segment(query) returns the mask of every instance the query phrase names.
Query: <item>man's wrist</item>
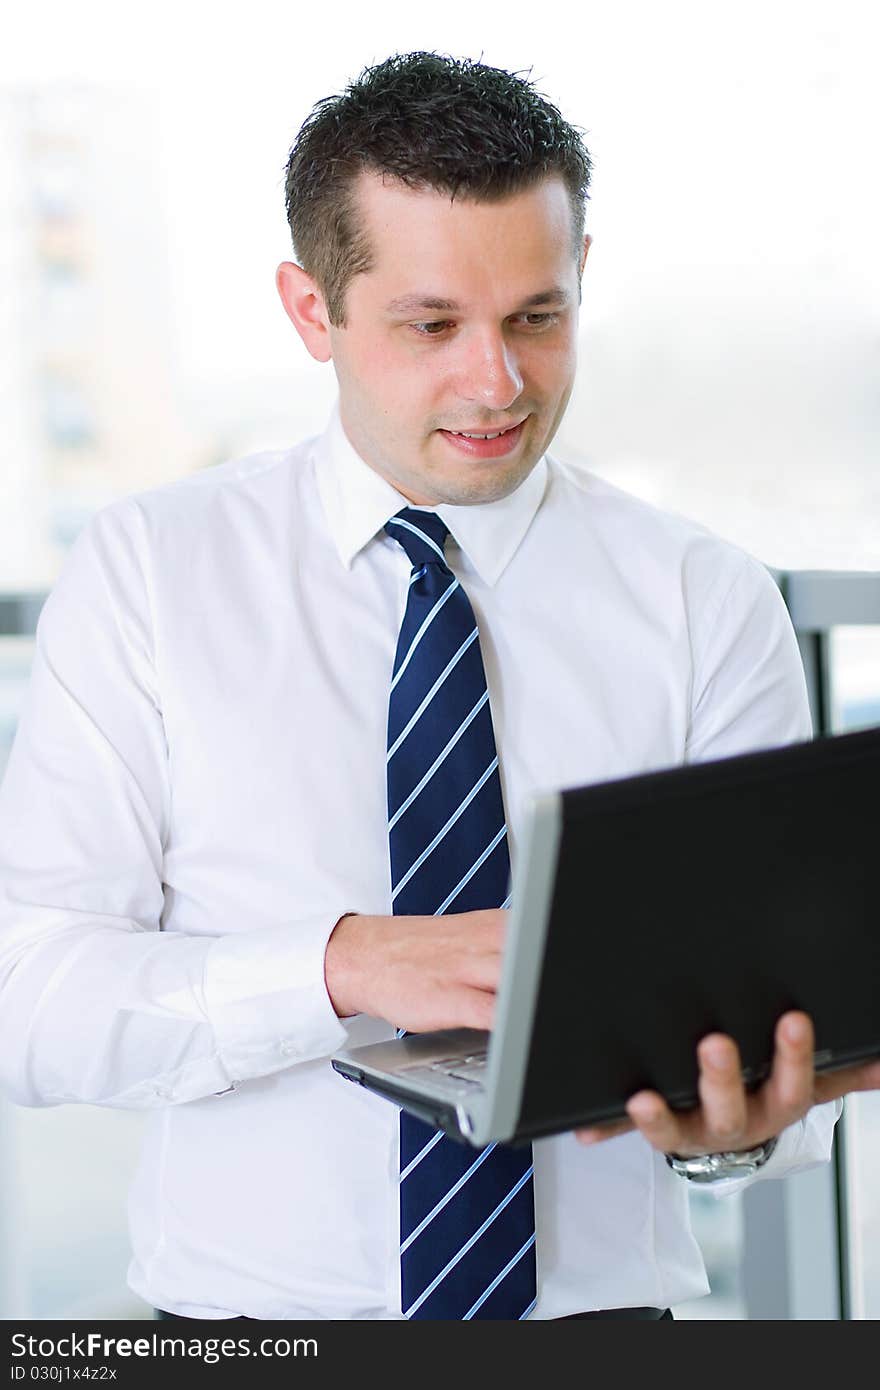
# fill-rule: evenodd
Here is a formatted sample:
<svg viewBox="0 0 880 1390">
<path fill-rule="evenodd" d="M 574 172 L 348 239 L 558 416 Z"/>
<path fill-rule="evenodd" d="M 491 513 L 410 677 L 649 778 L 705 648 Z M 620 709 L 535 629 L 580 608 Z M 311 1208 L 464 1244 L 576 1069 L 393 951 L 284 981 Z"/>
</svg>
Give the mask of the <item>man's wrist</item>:
<svg viewBox="0 0 880 1390">
<path fill-rule="evenodd" d="M 726 1179 L 751 1176 L 767 1163 L 777 1146 L 778 1138 L 774 1136 L 748 1150 L 736 1151 L 725 1151 L 687 1157 L 672 1153 L 665 1154 L 667 1163 L 675 1172 L 689 1181 L 697 1183 L 709 1183 Z"/>
<path fill-rule="evenodd" d="M 359 979 L 356 945 L 358 935 L 364 931 L 368 919 L 354 912 L 348 912 L 339 918 L 327 942 L 324 964 L 325 984 L 330 1002 L 339 1018 L 351 1017 L 360 1012 L 357 997 Z M 353 917 L 359 917 L 358 926 L 354 934 L 345 924 Z"/>
</svg>

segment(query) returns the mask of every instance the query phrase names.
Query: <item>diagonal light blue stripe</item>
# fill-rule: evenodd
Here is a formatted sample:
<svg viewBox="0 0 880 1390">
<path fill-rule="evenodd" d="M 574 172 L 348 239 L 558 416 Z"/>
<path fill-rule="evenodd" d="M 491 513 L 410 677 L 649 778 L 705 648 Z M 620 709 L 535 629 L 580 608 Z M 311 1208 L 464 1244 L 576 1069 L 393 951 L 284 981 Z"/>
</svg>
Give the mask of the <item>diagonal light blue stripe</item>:
<svg viewBox="0 0 880 1390">
<path fill-rule="evenodd" d="M 390 831 L 422 790 L 442 763 L 489 698 L 488 688 L 480 698 L 432 765 L 389 822 L 388 829 Z"/>
<path fill-rule="evenodd" d="M 523 1320 L 527 1318 L 536 1306 L 537 1300 L 537 1295 L 519 1316 L 518 1320 Z"/>
<path fill-rule="evenodd" d="M 450 596 L 459 586 L 459 582 L 456 578 L 436 602 L 423 622 L 414 637 L 408 652 L 393 679 L 390 688 L 392 692 L 402 676 L 414 654 L 418 645 L 427 629 L 434 620 Z"/>
<path fill-rule="evenodd" d="M 388 762 L 410 732 L 448 676 L 454 667 L 478 635 L 478 628 L 475 628 L 451 659 L 409 721 L 387 754 L 386 763 Z"/>
<path fill-rule="evenodd" d="M 438 1130 L 436 1134 L 423 1147 L 399 1174 L 399 1182 L 402 1182 L 409 1174 L 421 1161 L 432 1148 L 443 1138 L 444 1134 L 443 1130 Z"/>
<path fill-rule="evenodd" d="M 427 568 L 427 564 L 423 564 L 418 570 L 414 569 L 409 581 L 409 587 L 425 574 Z"/>
<path fill-rule="evenodd" d="M 478 870 L 495 848 L 506 832 L 506 823 L 453 890 L 433 915 L 442 915 L 450 904 Z"/>
<path fill-rule="evenodd" d="M 481 1151 L 477 1158 L 445 1195 L 409 1234 L 399 1247 L 402 1255 L 433 1219 L 448 1203 L 452 1198 L 464 1185 L 496 1147 L 494 1143 Z"/>
<path fill-rule="evenodd" d="M 446 563 L 444 551 L 435 543 L 433 539 L 419 528 L 403 518 L 397 517 L 392 517 L 387 524 L 401 526 L 422 539 L 435 551 L 443 562 Z"/>
<path fill-rule="evenodd" d="M 482 1235 L 489 1226 L 516 1195 L 523 1185 L 533 1175 L 533 1165 L 530 1165 L 510 1191 L 478 1229 L 452 1258 L 405 1313 L 408 1318 L 414 1313 Z"/>
<path fill-rule="evenodd" d="M 479 1298 L 463 1316 L 462 1320 L 470 1320 L 486 1300 L 498 1286 L 515 1265 L 535 1242 L 535 1234 L 533 1233 L 517 1253 L 500 1272 Z"/>
<path fill-rule="evenodd" d="M 479 779 L 434 838 L 415 861 L 393 889 L 392 894 L 392 902 L 449 832 L 498 766 L 497 754 Z"/>
</svg>

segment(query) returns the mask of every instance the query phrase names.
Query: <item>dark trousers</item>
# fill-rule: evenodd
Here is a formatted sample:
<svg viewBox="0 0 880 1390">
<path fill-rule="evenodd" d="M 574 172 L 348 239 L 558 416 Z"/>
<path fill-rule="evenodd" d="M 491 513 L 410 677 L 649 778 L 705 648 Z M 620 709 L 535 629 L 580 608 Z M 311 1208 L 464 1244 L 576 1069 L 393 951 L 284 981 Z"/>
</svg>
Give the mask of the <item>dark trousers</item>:
<svg viewBox="0 0 880 1390">
<path fill-rule="evenodd" d="M 596 1310 L 567 1316 L 556 1320 L 577 1320 L 597 1318 L 619 1320 L 672 1320 L 673 1316 L 670 1310 L 650 1307 L 638 1307 L 636 1308 L 619 1308 L 607 1310 Z M 162 1320 L 191 1321 L 206 1321 L 208 1320 L 191 1319 L 159 1309 L 155 1309 L 155 1317 Z M 244 1316 L 218 1320 L 224 1322 L 246 1320 L 251 1320 Z"/>
</svg>

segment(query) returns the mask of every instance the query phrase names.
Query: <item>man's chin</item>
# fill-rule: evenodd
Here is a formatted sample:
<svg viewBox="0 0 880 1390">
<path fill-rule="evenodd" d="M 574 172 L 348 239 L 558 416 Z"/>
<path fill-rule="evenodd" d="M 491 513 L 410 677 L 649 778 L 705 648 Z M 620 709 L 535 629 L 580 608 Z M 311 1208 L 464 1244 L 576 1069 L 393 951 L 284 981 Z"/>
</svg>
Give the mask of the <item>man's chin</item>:
<svg viewBox="0 0 880 1390">
<path fill-rule="evenodd" d="M 503 499 L 516 490 L 532 470 L 534 463 L 524 467 L 521 461 L 517 467 L 499 468 L 490 473 L 480 470 L 479 475 L 476 470 L 469 476 L 438 479 L 435 490 L 437 499 L 434 505 L 473 505 L 489 503 Z"/>
</svg>

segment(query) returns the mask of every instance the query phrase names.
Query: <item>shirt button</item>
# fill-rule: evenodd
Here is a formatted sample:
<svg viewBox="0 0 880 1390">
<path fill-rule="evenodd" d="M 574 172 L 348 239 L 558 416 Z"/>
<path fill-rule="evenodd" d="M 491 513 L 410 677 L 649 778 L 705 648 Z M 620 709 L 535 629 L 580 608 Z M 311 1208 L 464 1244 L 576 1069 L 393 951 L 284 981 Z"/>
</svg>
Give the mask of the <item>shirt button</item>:
<svg viewBox="0 0 880 1390">
<path fill-rule="evenodd" d="M 166 1087 L 158 1086 L 154 1088 L 154 1093 L 158 1099 L 169 1100 L 173 1098 L 173 1091 Z"/>
<path fill-rule="evenodd" d="M 291 1056 L 296 1055 L 298 1049 L 295 1044 L 289 1041 L 282 1041 L 279 1045 L 279 1050 L 282 1056 Z"/>
</svg>

